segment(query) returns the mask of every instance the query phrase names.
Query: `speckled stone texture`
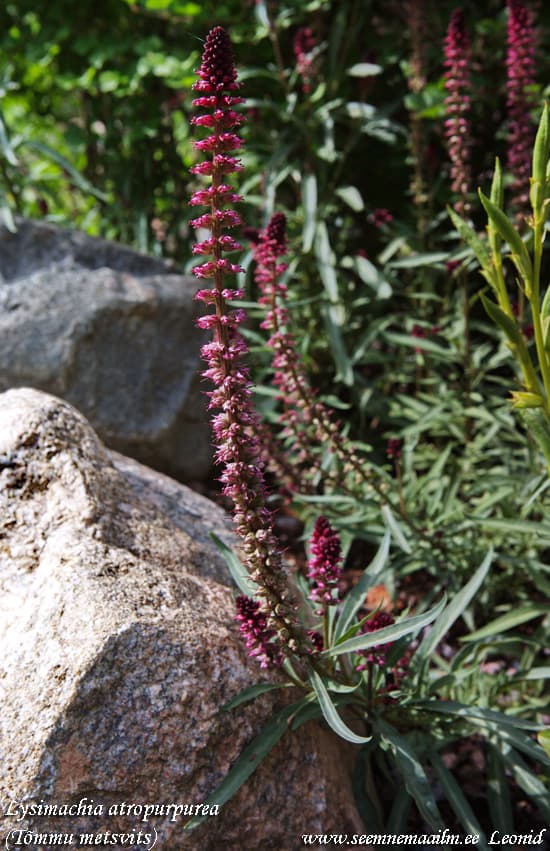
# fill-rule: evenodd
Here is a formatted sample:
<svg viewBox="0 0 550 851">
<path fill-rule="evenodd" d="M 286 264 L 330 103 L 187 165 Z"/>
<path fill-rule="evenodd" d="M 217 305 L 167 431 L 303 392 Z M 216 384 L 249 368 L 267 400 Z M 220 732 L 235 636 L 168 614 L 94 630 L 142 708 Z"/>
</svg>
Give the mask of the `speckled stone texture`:
<svg viewBox="0 0 550 851">
<path fill-rule="evenodd" d="M 177 274 L 164 262 L 113 243 L 50 224 L 19 219 L 15 235 L 0 226 L 0 390 L 27 385 L 62 397 L 83 412 L 107 446 L 186 481 L 205 478 L 211 467 L 212 451 L 200 371 L 200 345 L 205 339 L 193 323 L 200 310 L 193 300 L 198 284 L 194 278 Z"/>
<path fill-rule="evenodd" d="M 105 449 L 85 419 L 67 403 L 33 389 L 15 389 L 0 395 L 0 742 L 0 798 L 4 811 L 10 802 L 76 803 L 84 797 L 105 809 L 103 814 L 58 818 L 39 817 L 27 822 L 34 832 L 78 832 L 158 831 L 156 848 L 191 851 L 302 848 L 301 833 L 363 832 L 352 802 L 345 751 L 317 724 L 308 724 L 282 741 L 231 802 L 191 834 L 182 832 L 184 818 L 158 817 L 143 823 L 138 816 L 107 816 L 108 808 L 120 803 L 196 804 L 204 801 L 242 750 L 260 730 L 276 699 L 270 694 L 240 710 L 223 714 L 219 708 L 248 685 L 266 679 L 266 674 L 246 658 L 232 616 L 232 592 L 224 564 L 208 537 L 210 530 L 231 541 L 225 514 L 209 501 L 164 476 Z M 22 826 L 8 818 L 0 819 L 1 843 L 10 828 Z M 107 847 L 147 847 L 139 841 Z"/>
</svg>

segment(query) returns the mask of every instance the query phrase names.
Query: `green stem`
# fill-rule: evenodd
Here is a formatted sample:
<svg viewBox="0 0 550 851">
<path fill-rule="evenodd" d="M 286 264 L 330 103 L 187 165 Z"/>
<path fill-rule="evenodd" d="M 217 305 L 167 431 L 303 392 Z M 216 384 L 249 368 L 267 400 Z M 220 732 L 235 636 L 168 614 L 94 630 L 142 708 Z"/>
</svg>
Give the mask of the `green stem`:
<svg viewBox="0 0 550 851">
<path fill-rule="evenodd" d="M 526 344 L 523 342 L 518 345 L 509 344 L 514 355 L 521 368 L 526 388 L 532 392 L 542 397 L 543 391 L 538 377 L 527 348 Z M 493 251 L 493 258 L 496 274 L 496 283 L 498 296 L 499 306 L 511 319 L 515 321 L 514 315 L 509 298 L 504 278 L 502 259 L 500 252 Z"/>
<path fill-rule="evenodd" d="M 550 362 L 545 347 L 540 308 L 540 276 L 544 235 L 544 219 L 537 210 L 535 216 L 533 259 L 533 275 L 531 301 L 531 307 L 537 354 L 545 391 L 544 408 L 546 415 L 550 417 Z"/>
</svg>

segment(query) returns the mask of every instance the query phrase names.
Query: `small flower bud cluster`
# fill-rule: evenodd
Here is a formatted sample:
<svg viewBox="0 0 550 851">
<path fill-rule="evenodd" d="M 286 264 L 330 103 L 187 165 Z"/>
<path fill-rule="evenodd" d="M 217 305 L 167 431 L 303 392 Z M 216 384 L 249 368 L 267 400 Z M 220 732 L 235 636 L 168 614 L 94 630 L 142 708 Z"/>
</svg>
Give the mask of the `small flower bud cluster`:
<svg viewBox="0 0 550 851">
<path fill-rule="evenodd" d="M 305 94 L 310 93 L 312 81 L 315 74 L 315 49 L 317 45 L 317 41 L 311 27 L 301 27 L 296 32 L 294 38 L 293 47 L 296 60 L 296 69 L 302 80 L 302 87 Z"/>
<path fill-rule="evenodd" d="M 445 53 L 445 86 L 447 93 L 445 100 L 446 116 L 444 124 L 445 134 L 451 167 L 451 188 L 457 197 L 455 208 L 460 214 L 464 213 L 467 205 L 466 198 L 471 189 L 471 170 L 470 166 L 471 146 L 471 131 L 469 118 L 471 89 L 469 43 L 465 22 L 464 9 L 456 9 L 452 14 L 444 43 Z"/>
<path fill-rule="evenodd" d="M 338 585 L 342 570 L 342 562 L 340 538 L 327 519 L 321 515 L 316 521 L 310 542 L 311 557 L 308 563 L 308 578 L 311 584 L 310 600 L 322 605 L 316 614 L 323 614 L 327 606 L 334 605 L 339 602 Z"/>
<path fill-rule="evenodd" d="M 536 44 L 533 12 L 520 0 L 508 0 L 507 55 L 506 60 L 507 74 L 508 145 L 507 160 L 508 167 L 513 177 L 512 191 L 513 195 L 512 201 L 517 210 L 522 211 L 526 209 L 529 201 L 529 180 L 531 165 L 531 153 L 534 136 L 534 127 L 531 116 L 533 98 L 529 88 L 535 85 L 536 78 L 535 49 Z"/>
<path fill-rule="evenodd" d="M 268 626 L 268 619 L 259 602 L 241 594 L 236 599 L 236 619 L 250 657 L 254 658 L 259 662 L 261 669 L 280 665 L 283 660 L 281 652 L 273 641 L 276 635 L 275 630 Z"/>
<path fill-rule="evenodd" d="M 359 671 L 366 670 L 369 664 L 375 664 L 382 667 L 385 663 L 387 651 L 392 647 L 392 641 L 382 645 L 376 645 L 366 650 L 359 651 L 359 655 L 364 656 L 365 662 L 358 665 L 356 669 Z M 395 621 L 392 615 L 386 612 L 378 611 L 364 623 L 361 629 L 361 633 L 366 634 L 373 632 L 385 627 L 392 625 Z"/>
</svg>

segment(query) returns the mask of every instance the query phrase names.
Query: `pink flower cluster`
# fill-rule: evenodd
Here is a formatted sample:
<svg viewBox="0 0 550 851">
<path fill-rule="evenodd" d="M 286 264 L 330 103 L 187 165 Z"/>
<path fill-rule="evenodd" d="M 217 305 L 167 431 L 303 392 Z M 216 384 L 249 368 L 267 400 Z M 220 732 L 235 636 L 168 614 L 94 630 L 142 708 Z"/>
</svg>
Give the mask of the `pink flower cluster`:
<svg viewBox="0 0 550 851">
<path fill-rule="evenodd" d="M 387 651 L 392 647 L 392 641 L 386 644 L 380 645 L 376 645 L 371 648 L 359 652 L 359 654 L 365 658 L 365 662 L 357 666 L 357 671 L 366 670 L 369 664 L 375 664 L 381 667 L 385 664 Z M 395 621 L 392 615 L 382 611 L 378 611 L 364 623 L 361 629 L 361 633 L 366 634 L 373 632 L 385 627 L 392 625 Z"/>
<path fill-rule="evenodd" d="M 466 207 L 466 199 L 471 187 L 470 151 L 471 147 L 471 131 L 469 118 L 471 85 L 469 65 L 470 61 L 469 50 L 469 42 L 465 24 L 464 9 L 456 9 L 452 14 L 445 40 L 445 86 L 447 93 L 445 100 L 446 114 L 444 125 L 449 157 L 451 164 L 451 188 L 457 197 L 455 205 L 458 212 L 463 213 Z"/>
<path fill-rule="evenodd" d="M 518 210 L 524 210 L 527 206 L 529 198 L 529 180 L 531 165 L 531 153 L 534 136 L 534 127 L 531 116 L 533 100 L 529 87 L 534 86 L 536 77 L 535 52 L 536 43 L 533 12 L 520 0 L 508 0 L 508 24 L 507 33 L 508 45 L 506 61 L 507 71 L 508 146 L 507 165 L 513 176 L 513 202 Z"/>
<path fill-rule="evenodd" d="M 334 605 L 339 602 L 338 585 L 342 570 L 342 562 L 340 538 L 327 519 L 321 515 L 316 521 L 310 542 L 311 557 L 308 563 L 308 578 L 311 584 L 310 600 L 322 605 L 316 614 L 323 614 L 327 606 Z"/>
<path fill-rule="evenodd" d="M 296 69 L 298 73 L 302 78 L 303 93 L 308 94 L 311 90 L 311 85 L 315 72 L 315 56 L 314 52 L 317 45 L 317 41 L 311 27 L 301 27 L 296 32 L 294 38 L 293 47 L 296 60 Z"/>
<path fill-rule="evenodd" d="M 261 668 L 280 665 L 283 660 L 282 654 L 273 640 L 276 632 L 268 626 L 268 619 L 259 602 L 244 595 L 236 597 L 237 620 L 241 634 L 245 641 L 245 645 L 249 652 L 249 656 L 256 659 L 259 663 Z"/>
</svg>

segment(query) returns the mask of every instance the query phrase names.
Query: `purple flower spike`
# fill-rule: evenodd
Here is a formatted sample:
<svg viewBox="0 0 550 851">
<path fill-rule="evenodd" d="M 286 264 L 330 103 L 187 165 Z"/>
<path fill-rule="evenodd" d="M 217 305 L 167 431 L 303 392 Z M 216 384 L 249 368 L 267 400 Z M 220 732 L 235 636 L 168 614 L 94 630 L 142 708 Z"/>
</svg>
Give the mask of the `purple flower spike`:
<svg viewBox="0 0 550 851">
<path fill-rule="evenodd" d="M 309 598 L 314 602 L 322 604 L 322 608 L 316 613 L 322 614 L 326 606 L 338 603 L 338 584 L 341 574 L 341 548 L 339 536 L 325 517 L 321 516 L 316 521 L 310 543 L 310 549 L 312 556 L 308 563 L 308 578 L 312 584 L 311 592 Z"/>
<path fill-rule="evenodd" d="M 276 634 L 274 630 L 268 627 L 268 616 L 261 608 L 261 603 L 241 594 L 236 599 L 236 619 L 239 623 L 239 629 L 245 641 L 245 645 L 249 652 L 249 656 L 254 658 L 259 662 L 261 669 L 281 665 L 283 660 L 282 655 L 273 641 Z"/>
<path fill-rule="evenodd" d="M 468 36 L 466 31 L 464 11 L 457 8 L 452 14 L 445 40 L 445 86 L 447 93 L 445 100 L 446 118 L 444 125 L 451 168 L 451 188 L 458 198 L 454 206 L 461 215 L 466 210 L 466 199 L 471 187 L 470 160 L 471 137 L 469 117 L 471 87 L 469 65 L 470 61 Z"/>
<path fill-rule="evenodd" d="M 536 43 L 533 12 L 519 0 L 508 0 L 508 28 L 507 32 L 508 44 L 506 63 L 507 67 L 508 150 L 507 165 L 513 176 L 512 193 L 512 202 L 519 211 L 525 211 L 529 200 L 529 180 L 531 165 L 531 153 L 534 137 L 534 127 L 531 116 L 533 99 L 528 87 L 534 86 L 536 78 L 535 51 Z"/>
<path fill-rule="evenodd" d="M 279 652 L 273 640 L 283 641 L 288 649 L 299 651 L 302 640 L 308 641 L 296 624 L 292 603 L 288 599 L 287 581 L 279 548 L 272 530 L 271 516 L 266 506 L 266 490 L 259 438 L 260 424 L 251 400 L 252 386 L 245 360 L 248 350 L 238 328 L 247 316 L 243 309 L 229 309 L 228 302 L 238 301 L 243 295 L 242 290 L 227 286 L 226 277 L 242 271 L 241 266 L 228 260 L 223 254 L 240 249 L 239 243 L 224 231 L 242 224 L 240 216 L 228 207 L 241 199 L 227 182 L 227 175 L 241 170 L 241 164 L 233 155 L 243 141 L 231 131 L 244 120 L 233 108 L 244 100 L 232 93 L 239 88 L 229 36 L 223 28 L 215 27 L 208 34 L 195 88 L 201 95 L 192 104 L 207 111 L 193 119 L 194 126 L 206 129 L 210 136 L 195 143 L 195 148 L 207 157 L 205 161 L 193 167 L 191 173 L 209 179 L 210 187 L 196 190 L 190 201 L 191 205 L 206 206 L 208 210 L 190 223 L 195 227 L 208 230 L 211 234 L 197 243 L 193 251 L 205 260 L 193 269 L 195 276 L 209 280 L 209 286 L 197 292 L 196 297 L 212 310 L 198 319 L 199 328 L 211 330 L 213 339 L 200 350 L 208 368 L 202 373 L 215 387 L 209 393 L 209 409 L 214 412 L 212 426 L 217 462 L 221 467 L 222 492 L 233 501 L 236 530 L 243 543 L 241 557 L 265 602 L 265 606 L 243 597 L 238 604 L 238 618 L 250 652 L 264 666 L 278 663 Z"/>
<path fill-rule="evenodd" d="M 311 92 L 311 85 L 315 75 L 315 50 L 317 46 L 317 41 L 311 27 L 301 27 L 296 32 L 294 36 L 293 47 L 296 60 L 296 69 L 298 73 L 302 78 L 302 85 L 304 93 L 307 94 Z"/>
</svg>

